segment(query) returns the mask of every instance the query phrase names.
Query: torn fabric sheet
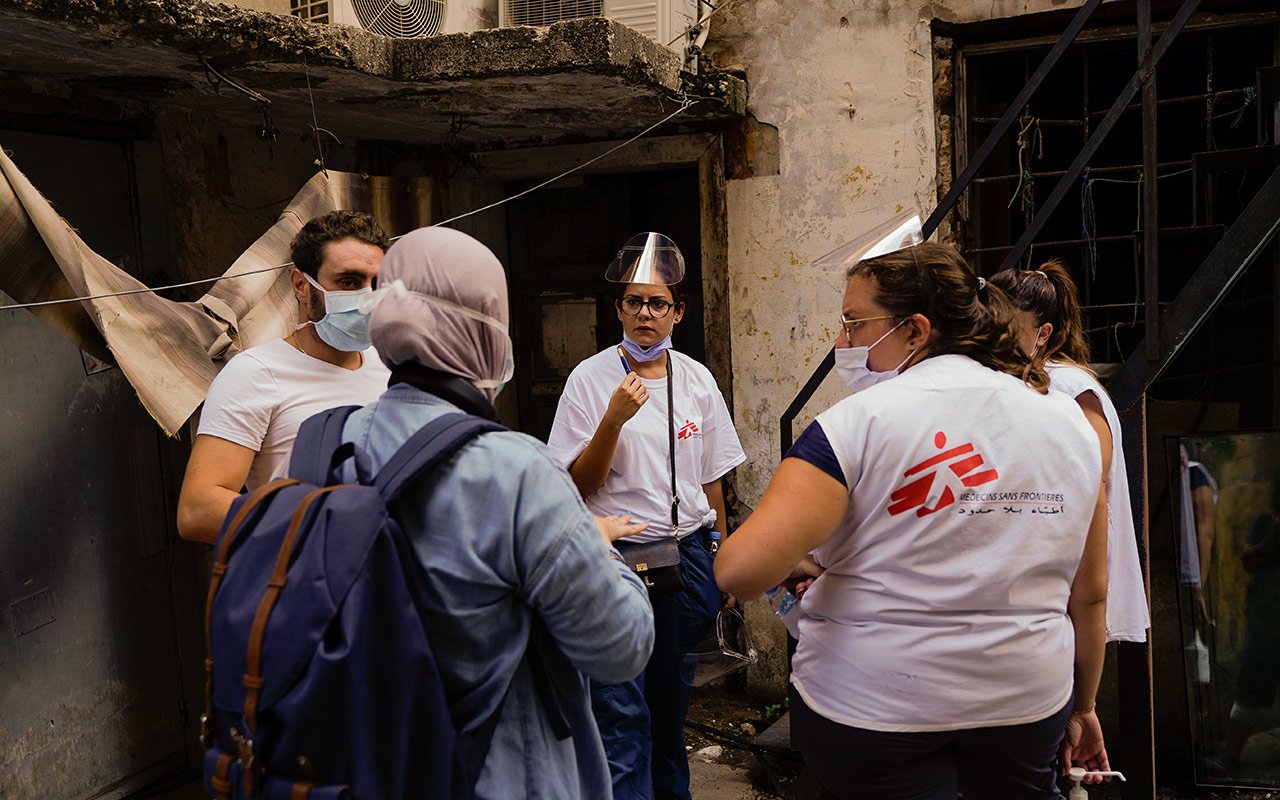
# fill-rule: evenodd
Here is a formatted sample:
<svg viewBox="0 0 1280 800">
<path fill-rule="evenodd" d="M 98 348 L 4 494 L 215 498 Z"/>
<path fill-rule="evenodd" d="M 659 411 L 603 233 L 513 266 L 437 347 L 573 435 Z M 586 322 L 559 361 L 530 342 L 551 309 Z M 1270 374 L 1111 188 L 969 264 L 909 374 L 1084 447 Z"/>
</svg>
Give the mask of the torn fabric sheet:
<svg viewBox="0 0 1280 800">
<path fill-rule="evenodd" d="M 210 384 L 225 360 L 239 351 L 287 334 L 295 324 L 297 306 L 289 284 L 288 268 L 218 282 L 197 302 L 172 302 L 148 292 L 30 309 L 84 351 L 119 366 L 148 412 L 169 435 L 175 435 L 203 400 Z M 20 304 L 141 289 L 146 286 L 91 250 L 0 149 L 0 289 Z M 296 232 L 311 218 L 338 209 L 371 211 L 392 235 L 433 222 L 436 200 L 430 179 L 393 180 L 331 171 L 315 175 L 295 196 L 272 227 L 234 262 L 225 277 L 288 263 L 289 246 Z"/>
</svg>

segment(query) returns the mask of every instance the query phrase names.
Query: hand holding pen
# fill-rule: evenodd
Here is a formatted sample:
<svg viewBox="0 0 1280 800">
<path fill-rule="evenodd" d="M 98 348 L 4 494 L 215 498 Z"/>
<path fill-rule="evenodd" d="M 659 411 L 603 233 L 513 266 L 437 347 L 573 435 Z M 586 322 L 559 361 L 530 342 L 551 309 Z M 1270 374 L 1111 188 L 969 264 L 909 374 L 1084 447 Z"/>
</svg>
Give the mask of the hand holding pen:
<svg viewBox="0 0 1280 800">
<path fill-rule="evenodd" d="M 648 400 L 648 392 L 640 378 L 632 371 L 621 347 L 618 347 L 618 353 L 626 373 L 625 378 L 612 394 L 604 416 L 604 421 L 620 427 L 633 417 Z"/>
</svg>

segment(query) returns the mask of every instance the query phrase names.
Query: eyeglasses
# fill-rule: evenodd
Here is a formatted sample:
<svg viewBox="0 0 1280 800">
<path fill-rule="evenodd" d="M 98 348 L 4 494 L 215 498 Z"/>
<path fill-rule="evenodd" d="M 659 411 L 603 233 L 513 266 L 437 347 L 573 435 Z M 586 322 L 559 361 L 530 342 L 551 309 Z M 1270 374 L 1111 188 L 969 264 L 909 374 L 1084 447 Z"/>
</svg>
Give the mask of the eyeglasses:
<svg viewBox="0 0 1280 800">
<path fill-rule="evenodd" d="M 864 318 L 848 319 L 842 314 L 840 318 L 841 325 L 844 331 L 847 340 L 851 342 L 854 333 L 859 325 L 865 322 L 887 319 L 895 319 L 896 315 L 883 315 Z"/>
<path fill-rule="evenodd" d="M 661 297 L 656 297 L 644 300 L 636 296 L 626 296 L 621 301 L 620 306 L 623 313 L 629 316 L 637 316 L 643 307 L 647 306 L 652 317 L 657 318 L 665 317 L 675 304 Z"/>
</svg>

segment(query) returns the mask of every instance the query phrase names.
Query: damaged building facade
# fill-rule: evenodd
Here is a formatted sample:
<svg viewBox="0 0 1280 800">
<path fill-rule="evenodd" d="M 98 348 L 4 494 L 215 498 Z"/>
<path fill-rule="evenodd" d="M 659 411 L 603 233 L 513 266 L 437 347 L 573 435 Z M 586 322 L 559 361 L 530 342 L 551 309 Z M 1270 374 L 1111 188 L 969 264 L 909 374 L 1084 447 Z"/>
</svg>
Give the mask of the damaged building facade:
<svg viewBox="0 0 1280 800">
<path fill-rule="evenodd" d="M 490 245 L 509 270 L 517 366 L 499 411 L 512 426 L 545 439 L 562 385 L 574 364 L 620 337 L 602 267 L 632 232 L 659 229 L 675 238 L 689 260 L 691 308 L 675 345 L 708 365 L 726 394 L 748 457 L 731 486 L 731 517 L 750 513 L 778 462 L 783 428 L 797 430 L 844 393 L 834 377 L 816 384 L 838 328 L 841 280 L 808 265 L 852 236 L 913 205 L 927 216 L 973 163 L 977 170 L 938 231 L 990 276 L 1038 225 L 1026 264 L 1060 256 L 1081 284 L 1096 363 L 1130 389 L 1130 464 L 1153 603 L 1152 643 L 1112 646 L 1102 700 L 1113 763 L 1132 778 L 1132 797 L 1154 797 L 1154 785 L 1204 782 L 1202 714 L 1189 687 L 1168 437 L 1278 427 L 1280 411 L 1274 229 L 1216 294 L 1184 295 L 1268 184 L 1274 166 L 1280 13 L 1269 2 L 1155 2 L 1153 26 L 1142 25 L 1133 3 L 1060 0 L 823 1 L 728 0 L 693 35 L 697 53 L 675 16 L 642 29 L 596 15 L 528 28 L 495 1 L 428 3 L 437 35 L 405 39 L 317 21 L 361 23 L 355 3 L 248 0 L 236 6 L 169 0 L 0 0 L 0 147 L 96 252 L 151 287 L 219 276 L 265 231 L 318 168 L 370 176 L 403 195 L 375 212 L 395 231 L 446 219 Z M 158 776 L 199 763 L 194 717 L 201 705 L 203 553 L 177 539 L 172 520 L 190 432 L 165 437 L 112 364 L 80 349 L 29 312 L 0 310 L 0 408 L 0 797 L 123 796 Z M 1159 148 L 1146 152 L 1140 96 L 1127 103 L 1083 173 L 1071 168 L 1138 67 L 1144 29 L 1159 37 L 1174 26 L 1179 37 L 1155 73 Z M 749 672 L 751 692 L 778 697 L 785 683 L 786 642 L 766 605 L 749 610 L 763 662 Z M 1085 6 L 1096 7 L 987 158 L 981 145 Z M 1065 176 L 1065 200 L 1036 222 Z M 195 286 L 164 294 L 192 302 L 208 288 Z M 1149 229 L 1161 256 L 1153 289 Z M 610 5 L 578 2 L 569 16 Z M 1146 217 L 1154 182 L 1159 218 Z"/>
</svg>

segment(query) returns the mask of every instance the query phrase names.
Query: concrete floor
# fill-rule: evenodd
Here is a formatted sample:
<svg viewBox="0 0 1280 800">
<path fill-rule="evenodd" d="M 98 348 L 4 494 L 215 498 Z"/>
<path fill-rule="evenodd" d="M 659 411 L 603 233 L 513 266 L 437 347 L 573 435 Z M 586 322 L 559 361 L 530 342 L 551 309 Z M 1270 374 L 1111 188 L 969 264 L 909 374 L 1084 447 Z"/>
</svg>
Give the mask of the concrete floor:
<svg viewBox="0 0 1280 800">
<path fill-rule="evenodd" d="M 691 762 L 691 792 L 695 800 L 766 800 L 774 796 L 761 793 L 754 789 L 744 770 L 720 764 L 702 762 L 695 759 Z M 207 800 L 200 781 L 193 782 L 156 794 L 147 795 L 145 800 Z"/>
</svg>

